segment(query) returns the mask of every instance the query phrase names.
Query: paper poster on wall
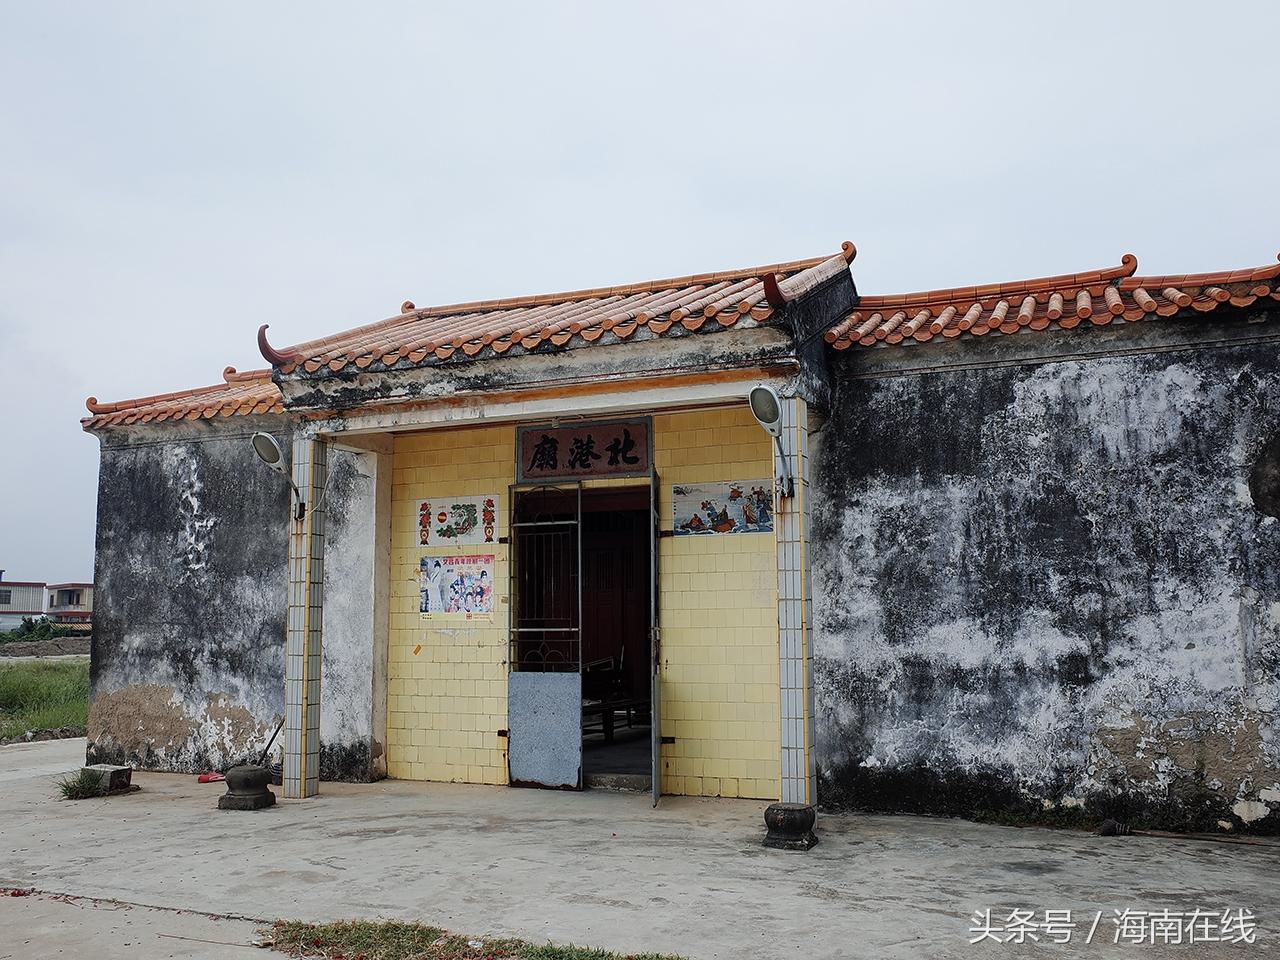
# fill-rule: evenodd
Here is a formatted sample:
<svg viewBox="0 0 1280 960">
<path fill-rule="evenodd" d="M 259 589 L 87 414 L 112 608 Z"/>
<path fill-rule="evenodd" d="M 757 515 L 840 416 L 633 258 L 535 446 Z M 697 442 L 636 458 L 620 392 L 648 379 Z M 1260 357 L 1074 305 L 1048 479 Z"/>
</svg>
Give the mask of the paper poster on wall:
<svg viewBox="0 0 1280 960">
<path fill-rule="evenodd" d="M 674 485 L 672 489 L 673 517 L 673 531 L 676 536 L 752 533 L 772 532 L 774 528 L 772 490 L 771 480 L 757 480 L 686 485 Z"/>
<path fill-rule="evenodd" d="M 422 556 L 420 562 L 420 613 L 423 620 L 487 620 L 492 618 L 494 599 L 494 554 L 481 555 Z"/>
<path fill-rule="evenodd" d="M 418 501 L 418 527 L 419 545 L 426 546 L 480 545 L 496 543 L 498 536 L 498 495 L 485 496 L 436 498 Z"/>
</svg>

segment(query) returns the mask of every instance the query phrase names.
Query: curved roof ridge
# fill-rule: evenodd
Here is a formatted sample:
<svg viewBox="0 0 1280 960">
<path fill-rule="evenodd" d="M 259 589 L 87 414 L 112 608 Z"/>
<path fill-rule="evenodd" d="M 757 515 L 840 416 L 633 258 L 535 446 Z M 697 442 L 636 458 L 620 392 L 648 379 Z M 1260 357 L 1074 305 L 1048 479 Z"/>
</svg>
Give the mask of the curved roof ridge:
<svg viewBox="0 0 1280 960">
<path fill-rule="evenodd" d="M 1094 326 L 1105 325 L 1120 318 L 1129 321 L 1167 317 L 1186 311 L 1206 313 L 1225 303 L 1233 307 L 1247 307 L 1263 296 L 1280 302 L 1280 263 L 1254 268 L 1198 274 L 1136 276 L 1137 258 L 1126 253 L 1120 266 L 1105 270 L 970 287 L 958 287 L 914 293 L 862 296 L 853 310 L 825 332 L 825 341 L 838 350 L 859 346 L 892 345 L 906 341 L 925 342 L 935 337 L 982 336 L 993 331 L 1007 335 L 1025 328 L 1040 330 L 1053 325 L 1069 330 L 1087 320 Z"/>
<path fill-rule="evenodd" d="M 619 324 L 604 303 L 622 298 L 639 298 L 624 330 L 629 334 L 637 326 L 650 326 L 656 335 L 670 328 L 666 316 L 695 300 L 704 306 L 697 317 L 685 309 L 678 318 L 684 329 L 698 329 L 706 318 L 717 314 L 720 304 L 699 295 L 709 286 L 735 283 L 781 274 L 783 280 L 805 277 L 842 258 L 846 265 L 856 252 L 852 243 L 844 242 L 840 253 L 772 264 L 555 293 L 475 301 L 419 308 L 407 300 L 397 315 L 337 333 L 279 349 L 265 342 L 264 330 L 259 332 L 259 345 L 265 359 L 285 375 L 314 373 L 325 367 L 337 372 L 354 363 L 361 370 L 375 362 L 416 364 L 446 359 L 460 349 L 470 358 L 487 349 L 499 354 L 512 344 L 493 345 L 514 332 L 522 333 L 515 341 L 528 350 L 545 343 L 560 347 L 571 337 L 580 336 L 590 343 Z M 756 322 L 769 318 L 774 308 L 752 289 L 746 289 L 730 305 L 739 308 L 733 319 L 719 321 L 721 326 L 729 326 L 737 317 L 749 314 Z M 519 311 L 537 312 L 540 322 L 528 331 L 505 320 Z M 461 329 L 446 322 L 454 317 L 466 319 Z M 582 314 L 571 323 L 563 323 L 568 313 Z M 795 285 L 800 292 L 808 288 L 803 281 Z M 599 300 L 598 312 L 587 306 Z"/>
<path fill-rule="evenodd" d="M 1131 276 L 1135 273 L 1138 263 L 1136 255 L 1125 253 L 1118 266 L 1080 273 L 1071 273 L 981 285 L 961 286 L 900 294 L 862 296 L 859 305 L 870 306 L 893 304 L 906 305 L 956 299 L 971 295 L 974 299 L 1040 292 L 1074 285 L 1079 286 L 1107 283 Z"/>
<path fill-rule="evenodd" d="M 224 373 L 224 383 L 101 404 L 93 396 L 87 399 L 86 406 L 91 416 L 82 419 L 82 424 L 87 430 L 106 426 L 178 419 L 205 419 L 236 414 L 283 412 L 283 397 L 269 370 L 248 371 L 242 374 L 229 367 Z"/>
</svg>

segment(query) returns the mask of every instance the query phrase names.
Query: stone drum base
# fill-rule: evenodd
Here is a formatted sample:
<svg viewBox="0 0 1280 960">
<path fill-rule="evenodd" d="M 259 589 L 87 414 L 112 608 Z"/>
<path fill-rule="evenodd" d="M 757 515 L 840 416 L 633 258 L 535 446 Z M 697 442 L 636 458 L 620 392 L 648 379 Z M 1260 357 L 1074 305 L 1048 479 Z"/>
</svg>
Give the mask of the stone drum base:
<svg viewBox="0 0 1280 960">
<path fill-rule="evenodd" d="M 256 810 L 273 806 L 276 802 L 276 796 L 267 787 L 271 774 L 269 768 L 253 765 L 241 765 L 229 769 L 226 773 L 227 793 L 218 799 L 218 808 L 225 810 Z"/>
<path fill-rule="evenodd" d="M 816 819 L 816 812 L 813 806 L 796 803 L 773 803 L 766 809 L 764 817 L 768 833 L 763 842 L 764 846 L 776 849 L 807 851 L 819 842 L 813 830 Z"/>
</svg>

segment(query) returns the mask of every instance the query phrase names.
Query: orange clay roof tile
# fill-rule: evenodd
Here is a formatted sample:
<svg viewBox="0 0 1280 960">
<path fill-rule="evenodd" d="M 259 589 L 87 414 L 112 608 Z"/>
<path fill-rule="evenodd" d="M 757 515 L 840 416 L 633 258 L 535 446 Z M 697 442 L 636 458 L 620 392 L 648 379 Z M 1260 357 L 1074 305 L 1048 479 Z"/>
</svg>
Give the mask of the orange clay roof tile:
<svg viewBox="0 0 1280 960">
<path fill-rule="evenodd" d="M 545 345 L 563 347 L 576 337 L 587 343 L 597 342 L 606 332 L 621 340 L 632 336 L 643 326 L 660 336 L 678 323 L 682 330 L 698 330 L 713 317 L 719 326 L 732 326 L 748 316 L 757 322 L 767 321 L 775 312 L 764 297 L 764 275 L 775 276 L 786 299 L 795 299 L 845 269 L 857 251 L 847 242 L 840 253 L 830 256 L 751 268 L 555 294 L 424 308 L 405 302 L 401 314 L 381 321 L 287 348 L 271 349 L 272 360 L 284 376 L 305 376 L 322 371 L 364 370 L 377 363 L 387 367 L 407 362 L 412 365 L 448 359 L 460 350 L 466 357 L 503 354 L 517 344 L 529 351 Z"/>
<path fill-rule="evenodd" d="M 269 368 L 239 373 L 229 366 L 224 372 L 223 384 L 111 403 L 100 403 L 92 396 L 85 402 L 90 416 L 82 419 L 85 429 L 183 419 L 205 419 L 253 413 L 283 413 L 283 403 L 280 390 L 272 380 Z"/>
<path fill-rule="evenodd" d="M 933 290 L 920 294 L 862 296 L 853 312 L 825 331 L 825 340 L 839 351 L 858 346 L 870 348 L 903 341 L 925 342 L 940 334 L 949 340 L 963 335 L 982 336 L 994 329 L 1009 335 L 1025 328 L 1039 330 L 1054 326 L 1069 330 L 1088 320 L 1090 326 L 1170 316 L 1184 311 L 1211 312 L 1223 303 L 1246 307 L 1265 295 L 1280 302 L 1280 263 L 1235 271 L 1185 275 L 1135 276 L 1137 259 L 1127 253 L 1119 266 L 1101 270 L 1004 283 Z M 903 325 L 902 312 L 928 311 L 937 321 Z"/>
<path fill-rule="evenodd" d="M 773 314 L 761 279 L 767 272 L 776 276 L 779 290 L 791 300 L 846 268 L 856 251 L 847 243 L 837 256 L 735 271 L 567 293 L 421 309 L 406 301 L 401 315 L 279 352 L 281 373 L 367 367 L 376 362 L 390 366 L 405 359 L 414 364 L 447 358 L 459 350 L 466 356 L 501 355 L 518 344 L 530 350 L 544 344 L 563 346 L 576 336 L 591 344 L 608 332 L 624 340 L 643 326 L 659 336 L 677 324 L 692 331 L 714 318 L 718 326 L 731 326 L 747 315 L 764 322 Z M 825 332 L 825 340 L 837 350 L 984 335 L 995 329 L 1003 334 L 1057 327 L 1070 330 L 1088 319 L 1091 325 L 1172 316 L 1186 311 L 1211 312 L 1221 304 L 1247 306 L 1264 296 L 1280 302 L 1280 263 L 1242 270 L 1186 275 L 1136 276 L 1137 259 L 1127 253 L 1118 267 L 1027 280 L 890 295 L 862 296 L 854 310 Z M 270 368 L 239 373 L 228 366 L 222 384 L 112 403 L 89 398 L 85 429 L 121 425 L 283 412 L 283 400 Z"/>
</svg>

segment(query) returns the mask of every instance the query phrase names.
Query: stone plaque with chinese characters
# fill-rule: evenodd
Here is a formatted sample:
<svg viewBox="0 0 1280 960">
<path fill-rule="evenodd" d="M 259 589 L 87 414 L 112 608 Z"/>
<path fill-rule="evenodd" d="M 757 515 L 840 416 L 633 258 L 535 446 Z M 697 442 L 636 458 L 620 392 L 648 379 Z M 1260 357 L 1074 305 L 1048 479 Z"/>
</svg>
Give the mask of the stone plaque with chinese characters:
<svg viewBox="0 0 1280 960">
<path fill-rule="evenodd" d="M 650 427 L 648 420 L 574 424 L 569 426 L 523 427 L 517 433 L 518 481 L 527 482 L 618 476 L 649 475 L 651 468 Z"/>
</svg>

